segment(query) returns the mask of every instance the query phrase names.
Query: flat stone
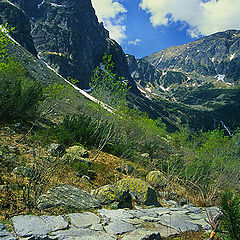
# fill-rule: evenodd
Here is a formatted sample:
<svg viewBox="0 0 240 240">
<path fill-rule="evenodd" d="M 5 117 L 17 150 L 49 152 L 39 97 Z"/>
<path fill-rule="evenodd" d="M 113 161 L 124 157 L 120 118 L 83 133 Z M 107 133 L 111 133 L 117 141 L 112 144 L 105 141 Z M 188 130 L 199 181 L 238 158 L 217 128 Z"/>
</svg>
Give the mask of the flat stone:
<svg viewBox="0 0 240 240">
<path fill-rule="evenodd" d="M 130 213 L 135 217 L 137 218 L 144 217 L 144 216 L 157 218 L 158 216 L 158 215 L 154 210 L 150 209 L 143 209 L 139 210 L 132 210 L 128 212 Z"/>
<path fill-rule="evenodd" d="M 204 219 L 200 219 L 198 220 L 193 220 L 192 223 L 199 225 L 200 225 L 203 230 L 210 230 L 211 229 L 211 225 L 209 225 Z"/>
<path fill-rule="evenodd" d="M 112 210 L 102 209 L 100 210 L 98 210 L 98 212 L 101 216 L 102 218 L 107 219 L 108 219 L 113 222 L 114 221 L 121 221 L 122 219 L 126 219 L 133 218 L 133 215 L 128 212 L 131 212 L 123 209 Z"/>
<path fill-rule="evenodd" d="M 14 230 L 17 235 L 21 237 L 38 236 L 43 236 L 48 234 L 51 232 L 67 228 L 69 224 L 67 220 L 61 216 L 39 216 L 41 217 L 30 215 L 27 215 L 23 216 L 16 216 L 12 218 L 12 222 Z"/>
<path fill-rule="evenodd" d="M 159 223 L 161 223 L 163 225 L 171 227 L 175 229 L 180 232 L 192 231 L 196 231 L 200 230 L 199 226 L 198 225 L 191 222 L 191 218 L 184 214 L 179 214 L 175 213 L 171 215 L 164 215 L 159 217 Z"/>
<path fill-rule="evenodd" d="M 123 234 L 129 232 L 130 232 L 136 229 L 133 225 L 125 222 L 109 222 L 111 223 L 107 226 L 105 226 L 105 229 L 108 234 L 113 235 Z"/>
<path fill-rule="evenodd" d="M 79 210 L 86 210 L 92 208 L 101 208 L 101 204 L 93 197 L 87 192 L 77 188 L 65 184 L 61 184 L 63 185 L 56 186 L 48 190 L 47 193 L 41 195 L 38 200 L 37 205 L 39 209 L 43 209 L 53 207 L 64 206 L 68 208 L 73 208 Z"/>
<path fill-rule="evenodd" d="M 156 215 L 162 216 L 160 215 L 171 214 L 171 210 L 170 212 L 169 208 L 154 208 L 152 210 L 156 213 L 158 214 Z"/>
<path fill-rule="evenodd" d="M 76 213 L 68 214 L 67 217 L 69 217 L 71 221 L 71 225 L 74 227 L 79 228 L 87 228 L 93 225 L 94 224 L 99 224 L 101 220 L 98 216 L 93 213 L 89 212 L 85 212 L 83 213 Z"/>
<path fill-rule="evenodd" d="M 156 223 L 154 223 L 154 229 L 152 229 L 160 233 L 160 236 L 165 238 L 175 235 L 179 235 L 179 231 L 168 226 L 164 226 L 160 224 Z"/>
<path fill-rule="evenodd" d="M 145 229 L 144 228 L 140 228 L 135 230 L 130 233 L 123 236 L 122 240 L 161 240 L 161 237 L 159 232 Z"/>
<path fill-rule="evenodd" d="M 160 220 L 157 218 L 147 216 L 143 216 L 139 218 L 141 219 L 141 220 L 149 222 L 157 222 Z"/>
<path fill-rule="evenodd" d="M 0 239 L 3 240 L 17 240 L 17 238 L 11 233 L 6 230 L 2 230 L 1 232 L 0 230 Z"/>
<path fill-rule="evenodd" d="M 123 219 L 121 220 L 127 223 L 129 223 L 133 225 L 140 225 L 144 223 L 144 220 L 138 219 L 139 218 L 135 218 L 131 219 Z"/>
<path fill-rule="evenodd" d="M 51 233 L 51 239 L 60 239 L 62 240 L 69 239 L 67 240 L 74 239 L 77 237 L 80 237 L 93 236 L 95 232 L 96 231 L 88 230 L 90 229 L 76 228 L 72 228 L 67 230 L 62 231 L 58 231 Z"/>
<path fill-rule="evenodd" d="M 117 238 L 113 236 L 111 236 L 107 234 L 103 233 L 104 234 L 93 236 L 89 236 L 73 237 L 68 237 L 63 240 L 116 240 Z"/>
<path fill-rule="evenodd" d="M 94 224 L 90 226 L 92 227 L 88 228 L 95 231 L 103 231 L 103 227 L 102 224 Z"/>
</svg>

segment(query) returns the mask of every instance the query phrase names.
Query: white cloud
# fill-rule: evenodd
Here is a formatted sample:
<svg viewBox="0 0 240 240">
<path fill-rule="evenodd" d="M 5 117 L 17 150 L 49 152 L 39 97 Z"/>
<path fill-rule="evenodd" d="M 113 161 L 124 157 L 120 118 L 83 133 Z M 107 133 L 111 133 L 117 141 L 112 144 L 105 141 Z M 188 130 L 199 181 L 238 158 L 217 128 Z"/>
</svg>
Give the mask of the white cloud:
<svg viewBox="0 0 240 240">
<path fill-rule="evenodd" d="M 128 41 L 128 44 L 131 45 L 135 45 L 136 46 L 137 44 L 138 46 L 141 41 L 142 40 L 138 38 L 133 41 Z"/>
<path fill-rule="evenodd" d="M 200 35 L 208 35 L 220 31 L 231 29 L 240 29 L 239 13 L 240 5 L 240 0 L 210 0 L 206 2 L 199 0 L 141 0 L 140 7 L 150 13 L 150 20 L 153 26 L 167 25 L 172 22 L 180 21 L 189 24 L 190 28 L 187 30 L 192 37 L 196 37 Z"/>
<path fill-rule="evenodd" d="M 125 35 L 126 27 L 123 23 L 125 19 L 125 14 L 127 11 L 124 6 L 115 0 L 92 0 L 92 4 L 96 12 L 96 14 L 100 22 L 103 22 L 105 27 L 109 32 L 110 33 L 110 37 L 120 43 L 126 38 L 126 33 Z"/>
</svg>

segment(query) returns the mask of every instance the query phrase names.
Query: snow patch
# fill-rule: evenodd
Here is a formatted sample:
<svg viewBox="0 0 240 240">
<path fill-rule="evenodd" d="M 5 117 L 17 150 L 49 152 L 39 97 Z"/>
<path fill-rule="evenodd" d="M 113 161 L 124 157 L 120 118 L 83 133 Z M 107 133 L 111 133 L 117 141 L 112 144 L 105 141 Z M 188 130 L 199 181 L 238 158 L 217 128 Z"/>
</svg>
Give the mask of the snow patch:
<svg viewBox="0 0 240 240">
<path fill-rule="evenodd" d="M 146 91 L 151 92 L 153 91 L 149 88 L 145 88 Z"/>
<path fill-rule="evenodd" d="M 215 60 L 214 56 L 213 58 L 210 59 L 213 63 Z"/>
<path fill-rule="evenodd" d="M 236 54 L 237 53 L 235 53 L 230 56 L 230 60 L 231 62 L 234 58 Z"/>
<path fill-rule="evenodd" d="M 131 77 L 134 78 L 135 73 L 136 75 L 136 69 L 135 71 L 131 73 Z"/>
<path fill-rule="evenodd" d="M 225 75 L 219 74 L 213 78 L 216 78 L 217 80 L 218 81 L 224 81 Z"/>
<path fill-rule="evenodd" d="M 62 7 L 62 8 L 66 6 L 64 5 L 60 5 L 55 3 L 51 3 L 50 2 L 51 6 L 56 7 Z"/>
<path fill-rule="evenodd" d="M 158 65 L 163 59 L 164 55 L 162 55 L 158 62 Z"/>
<path fill-rule="evenodd" d="M 39 4 L 38 5 L 38 9 L 40 9 L 40 8 L 45 2 L 45 0 L 44 0 Z"/>
<path fill-rule="evenodd" d="M 162 89 L 165 93 L 165 91 L 169 91 L 170 87 L 166 88 L 165 88 L 162 86 L 159 87 Z"/>
</svg>

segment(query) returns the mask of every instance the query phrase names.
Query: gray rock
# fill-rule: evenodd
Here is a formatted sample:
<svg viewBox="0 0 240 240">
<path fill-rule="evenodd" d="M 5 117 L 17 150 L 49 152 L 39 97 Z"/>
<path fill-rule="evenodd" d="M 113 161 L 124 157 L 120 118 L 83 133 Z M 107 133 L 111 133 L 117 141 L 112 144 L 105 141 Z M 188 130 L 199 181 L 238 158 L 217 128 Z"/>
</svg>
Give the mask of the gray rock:
<svg viewBox="0 0 240 240">
<path fill-rule="evenodd" d="M 123 219 L 121 220 L 127 223 L 129 223 L 133 225 L 141 225 L 146 221 L 136 218 L 132 218 L 134 219 Z"/>
<path fill-rule="evenodd" d="M 93 236 L 94 234 L 96 232 L 88 229 L 78 228 L 73 228 L 68 230 L 62 231 L 58 231 L 51 233 L 50 238 L 53 239 L 58 239 L 62 240 L 69 239 L 67 240 L 73 239 L 73 240 L 77 237 L 80 237 Z"/>
<path fill-rule="evenodd" d="M 102 224 L 92 224 L 90 228 L 89 227 L 90 230 L 99 231 L 103 231 L 103 227 Z"/>
<path fill-rule="evenodd" d="M 116 240 L 117 238 L 113 236 L 108 235 L 110 234 L 103 233 L 102 234 L 93 236 L 89 236 L 73 237 L 69 237 L 64 240 Z"/>
<path fill-rule="evenodd" d="M 101 216 L 102 218 L 107 219 L 108 219 L 113 222 L 116 221 L 118 222 L 122 220 L 123 219 L 128 219 L 133 218 L 133 215 L 127 211 L 123 209 L 112 210 L 102 209 L 100 210 L 98 210 L 98 212 Z"/>
<path fill-rule="evenodd" d="M 50 155 L 57 156 L 62 156 L 65 152 L 65 148 L 60 144 L 53 143 L 49 146 L 48 151 L 52 154 Z"/>
<path fill-rule="evenodd" d="M 108 234 L 114 235 L 123 234 L 129 232 L 130 232 L 136 229 L 132 224 L 120 221 L 119 222 L 115 221 L 116 222 L 109 222 L 111 223 L 107 226 L 105 226 L 105 229 Z"/>
<path fill-rule="evenodd" d="M 175 229 L 180 232 L 192 231 L 196 231 L 200 230 L 200 229 L 198 225 L 193 223 L 189 217 L 185 214 L 180 214 L 176 212 L 175 212 L 171 215 L 164 215 L 159 217 L 159 223 L 161 223 L 163 225 L 168 226 Z"/>
<path fill-rule="evenodd" d="M 5 230 L 1 231 L 0 232 L 0 239 L 3 240 L 17 240 L 17 238 L 11 233 Z"/>
<path fill-rule="evenodd" d="M 147 216 L 145 217 L 148 217 L 157 218 L 158 216 L 158 215 L 154 210 L 150 209 L 142 209 L 138 210 L 132 210 L 128 212 L 131 213 L 134 217 L 138 218 Z"/>
<path fill-rule="evenodd" d="M 133 173 L 134 169 L 134 167 L 133 166 L 129 164 L 126 164 L 122 166 L 122 172 L 125 174 L 129 174 Z"/>
<path fill-rule="evenodd" d="M 154 223 L 154 227 L 153 230 L 159 232 L 161 237 L 162 237 L 166 238 L 171 236 L 174 235 L 178 235 L 179 233 L 179 231 L 168 226 L 164 226 L 160 224 L 156 223 Z"/>
<path fill-rule="evenodd" d="M 101 208 L 101 204 L 93 197 L 87 192 L 77 188 L 67 185 L 63 184 L 63 185 L 56 186 L 50 189 L 44 194 L 40 196 L 38 200 L 37 205 L 39 209 L 43 209 L 53 207 L 64 206 L 68 208 L 72 208 L 80 210 L 84 210 L 92 208 Z"/>
<path fill-rule="evenodd" d="M 67 220 L 61 216 L 39 216 L 41 217 L 31 215 L 28 215 L 24 216 L 16 216 L 12 218 L 12 222 L 14 230 L 17 235 L 21 237 L 38 236 L 44 236 L 50 233 L 51 232 L 67 228 L 69 224 Z"/>
<path fill-rule="evenodd" d="M 71 221 L 71 226 L 78 228 L 87 228 L 93 225 L 94 224 L 99 224 L 101 220 L 98 216 L 90 212 L 86 212 L 84 213 L 76 213 L 68 214 L 67 217 L 69 217 Z"/>
<path fill-rule="evenodd" d="M 161 240 L 161 237 L 159 232 L 145 229 L 139 228 L 141 229 L 137 229 L 128 234 L 127 234 L 121 239 L 124 240 Z"/>
<path fill-rule="evenodd" d="M 0 231 L 1 231 L 6 228 L 5 227 L 4 225 L 0 223 Z"/>
</svg>

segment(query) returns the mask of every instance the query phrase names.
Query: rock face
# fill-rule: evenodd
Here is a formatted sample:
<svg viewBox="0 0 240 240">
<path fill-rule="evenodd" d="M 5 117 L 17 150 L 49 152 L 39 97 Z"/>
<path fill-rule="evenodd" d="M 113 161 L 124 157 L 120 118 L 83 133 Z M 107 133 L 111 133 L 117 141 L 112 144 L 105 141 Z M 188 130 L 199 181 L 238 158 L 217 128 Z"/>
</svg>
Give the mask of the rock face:
<svg viewBox="0 0 240 240">
<path fill-rule="evenodd" d="M 112 55 L 116 66 L 116 71 L 118 75 L 126 78 L 134 85 L 130 76 L 126 59 L 121 47 L 115 41 L 110 39 L 108 31 L 103 27 L 102 23 L 99 23 L 96 16 L 90 0 L 36 0 L 32 1 L 28 0 L 11 0 L 11 2 L 17 5 L 25 12 L 27 17 L 31 20 L 31 35 L 39 56 L 60 73 L 63 77 L 71 77 L 79 80 L 79 86 L 87 89 L 93 69 L 101 62 L 102 57 L 105 52 Z"/>
<path fill-rule="evenodd" d="M 80 210 L 84 210 L 92 208 L 101 208 L 101 206 L 98 201 L 94 198 L 88 193 L 80 189 L 72 187 L 68 185 L 59 185 L 61 186 L 56 186 L 50 189 L 44 194 L 39 197 L 38 202 L 38 208 L 43 209 L 52 207 L 56 207 L 63 206 L 67 208 L 71 208 Z"/>
<path fill-rule="evenodd" d="M 35 48 L 31 34 L 30 35 L 31 30 L 31 26 L 30 21 L 26 16 L 23 11 L 8 2 L 5 2 L 1 1 L 0 4 L 0 24 L 4 24 L 8 23 L 10 27 L 15 27 L 15 29 L 9 34 L 17 41 L 26 49 L 34 55 L 36 56 L 37 52 Z"/>
<path fill-rule="evenodd" d="M 207 76 L 225 75 L 226 79 L 232 80 L 236 82 L 240 80 L 239 72 L 240 70 L 240 31 L 236 30 L 228 30 L 228 31 L 216 33 L 193 42 L 184 45 L 171 47 L 161 51 L 145 57 L 143 58 L 156 67 L 161 70 L 167 69 L 171 69 L 180 70 L 186 72 L 195 72 L 202 75 Z"/>
<path fill-rule="evenodd" d="M 174 71 L 163 71 L 157 68 L 146 60 L 144 59 L 135 59 L 135 57 L 131 55 L 126 55 L 130 71 L 134 80 L 143 87 L 153 88 L 157 88 L 161 87 L 166 88 L 175 83 L 180 84 L 186 81 L 187 80 L 187 76 L 180 72 Z"/>
</svg>

